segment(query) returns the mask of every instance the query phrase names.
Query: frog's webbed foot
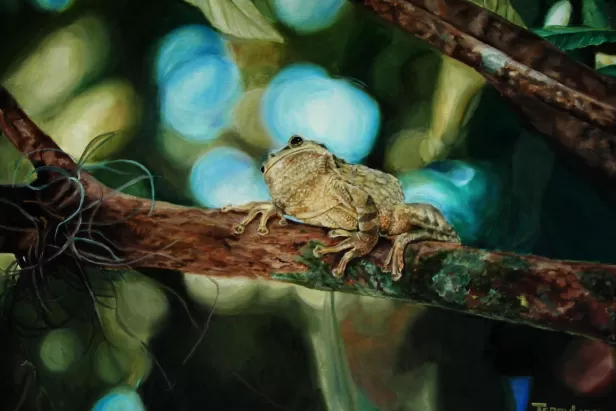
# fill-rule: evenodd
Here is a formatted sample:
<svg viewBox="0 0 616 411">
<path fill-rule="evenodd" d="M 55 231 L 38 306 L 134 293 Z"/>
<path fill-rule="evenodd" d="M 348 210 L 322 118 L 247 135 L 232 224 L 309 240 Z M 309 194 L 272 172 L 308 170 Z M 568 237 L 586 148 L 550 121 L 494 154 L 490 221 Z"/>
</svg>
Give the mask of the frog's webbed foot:
<svg viewBox="0 0 616 411">
<path fill-rule="evenodd" d="M 349 237 L 334 246 L 328 247 L 318 246 L 314 248 L 313 253 L 315 257 L 319 258 L 328 253 L 337 253 L 341 251 L 348 250 L 342 257 L 337 266 L 332 269 L 332 274 L 337 278 L 341 278 L 344 274 L 347 266 L 352 259 L 366 255 L 374 248 L 378 240 L 378 236 L 373 237 L 369 237 L 357 232 L 351 232 L 344 230 L 332 230 L 336 233 L 335 237 L 345 236 Z M 330 235 L 333 239 L 334 236 Z"/>
<path fill-rule="evenodd" d="M 233 227 L 233 234 L 240 235 L 245 231 L 245 227 L 249 224 L 260 214 L 261 216 L 257 230 L 258 235 L 265 235 L 269 233 L 267 226 L 268 221 L 273 217 L 276 216 L 280 217 L 279 225 L 286 225 L 287 221 L 282 212 L 273 202 L 252 202 L 238 206 L 226 206 L 221 209 L 222 212 L 229 212 L 248 213 L 247 215 L 240 223 Z"/>
<path fill-rule="evenodd" d="M 435 235 L 427 230 L 418 230 L 410 232 L 403 233 L 395 237 L 393 244 L 386 258 L 383 268 L 383 272 L 389 272 L 393 281 L 398 281 L 402 275 L 404 267 L 405 250 L 407 245 L 413 242 L 421 241 L 438 240 Z"/>
</svg>

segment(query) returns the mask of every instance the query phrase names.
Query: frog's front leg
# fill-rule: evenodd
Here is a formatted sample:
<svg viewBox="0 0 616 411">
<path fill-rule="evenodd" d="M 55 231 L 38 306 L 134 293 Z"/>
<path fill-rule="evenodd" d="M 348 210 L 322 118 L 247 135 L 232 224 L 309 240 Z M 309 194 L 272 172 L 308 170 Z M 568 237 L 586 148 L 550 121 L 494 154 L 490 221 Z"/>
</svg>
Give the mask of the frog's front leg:
<svg viewBox="0 0 616 411">
<path fill-rule="evenodd" d="M 277 215 L 280 219 L 278 224 L 286 226 L 287 222 L 282 212 L 273 202 L 251 202 L 246 204 L 238 206 L 226 206 L 221 209 L 222 212 L 229 212 L 248 213 L 246 217 L 238 224 L 233 228 L 233 232 L 237 235 L 241 235 L 244 231 L 246 226 L 249 224 L 261 213 L 261 216 L 257 230 L 258 235 L 265 235 L 269 233 L 267 226 L 268 221 L 273 217 Z"/>
<path fill-rule="evenodd" d="M 332 238 L 341 237 L 348 237 L 335 246 L 327 247 L 317 246 L 314 250 L 314 255 L 319 258 L 325 254 L 330 253 L 336 253 L 341 251 L 348 250 L 343 256 L 336 267 L 332 269 L 332 273 L 335 277 L 339 278 L 343 276 L 348 264 L 352 259 L 366 255 L 373 249 L 379 238 L 379 224 L 378 211 L 375 203 L 372 197 L 365 191 L 355 186 L 348 184 L 338 183 L 341 201 L 345 205 L 357 211 L 358 231 L 351 231 L 340 229 L 331 230 L 327 235 Z"/>
</svg>

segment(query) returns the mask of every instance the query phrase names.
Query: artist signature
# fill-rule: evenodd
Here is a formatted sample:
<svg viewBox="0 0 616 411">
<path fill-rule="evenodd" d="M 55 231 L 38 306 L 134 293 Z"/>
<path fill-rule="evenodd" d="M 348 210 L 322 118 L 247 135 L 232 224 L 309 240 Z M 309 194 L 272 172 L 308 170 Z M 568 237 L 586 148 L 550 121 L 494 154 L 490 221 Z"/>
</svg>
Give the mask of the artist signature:
<svg viewBox="0 0 616 411">
<path fill-rule="evenodd" d="M 558 407 L 550 406 L 546 403 L 540 403 L 534 402 L 530 405 L 536 408 L 536 411 L 602 411 L 597 408 L 579 408 L 574 405 L 567 407 Z"/>
</svg>

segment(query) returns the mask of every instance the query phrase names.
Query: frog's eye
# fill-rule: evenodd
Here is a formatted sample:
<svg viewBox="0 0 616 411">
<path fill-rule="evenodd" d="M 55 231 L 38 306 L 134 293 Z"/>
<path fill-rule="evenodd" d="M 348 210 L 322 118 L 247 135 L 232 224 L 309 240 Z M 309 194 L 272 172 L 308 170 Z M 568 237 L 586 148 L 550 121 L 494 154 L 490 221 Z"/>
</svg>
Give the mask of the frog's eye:
<svg viewBox="0 0 616 411">
<path fill-rule="evenodd" d="M 263 164 L 260 169 L 261 173 L 264 173 L 265 169 Z"/>
<path fill-rule="evenodd" d="M 299 136 L 295 135 L 290 138 L 288 144 L 289 142 L 290 147 L 294 147 L 293 148 L 301 146 L 303 143 L 303 139 Z"/>
</svg>

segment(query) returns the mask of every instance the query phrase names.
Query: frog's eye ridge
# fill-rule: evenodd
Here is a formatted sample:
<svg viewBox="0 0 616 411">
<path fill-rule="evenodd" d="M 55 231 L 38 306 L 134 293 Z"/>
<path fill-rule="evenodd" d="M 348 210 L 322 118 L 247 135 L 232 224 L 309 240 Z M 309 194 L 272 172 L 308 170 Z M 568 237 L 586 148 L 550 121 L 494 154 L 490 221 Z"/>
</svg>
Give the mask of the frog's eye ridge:
<svg viewBox="0 0 616 411">
<path fill-rule="evenodd" d="M 289 140 L 289 145 L 292 147 L 298 147 L 302 145 L 303 144 L 303 140 L 302 137 L 295 135 L 293 135 Z"/>
</svg>

